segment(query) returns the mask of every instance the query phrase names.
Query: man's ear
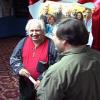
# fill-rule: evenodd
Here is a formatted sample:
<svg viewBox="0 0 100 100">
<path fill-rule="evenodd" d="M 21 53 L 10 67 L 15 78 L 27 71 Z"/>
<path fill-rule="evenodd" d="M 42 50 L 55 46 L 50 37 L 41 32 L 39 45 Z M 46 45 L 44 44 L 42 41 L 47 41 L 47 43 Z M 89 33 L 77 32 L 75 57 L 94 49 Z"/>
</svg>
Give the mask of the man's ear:
<svg viewBox="0 0 100 100">
<path fill-rule="evenodd" d="M 62 42 L 65 46 L 67 42 L 66 40 L 62 40 Z"/>
</svg>

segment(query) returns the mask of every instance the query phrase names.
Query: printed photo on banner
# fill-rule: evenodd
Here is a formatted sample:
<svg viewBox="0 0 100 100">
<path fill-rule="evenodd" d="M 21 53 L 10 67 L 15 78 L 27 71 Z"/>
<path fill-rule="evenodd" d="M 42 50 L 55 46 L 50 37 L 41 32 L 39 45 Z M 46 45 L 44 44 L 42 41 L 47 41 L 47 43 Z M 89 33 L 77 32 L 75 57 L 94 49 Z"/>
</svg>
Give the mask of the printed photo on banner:
<svg viewBox="0 0 100 100">
<path fill-rule="evenodd" d="M 89 5 L 84 4 L 86 5 L 82 4 L 81 4 L 74 2 L 59 2 L 47 1 L 43 3 L 42 3 L 39 11 L 38 18 L 43 20 L 46 26 L 46 35 L 51 38 L 53 33 L 54 32 L 52 32 L 55 26 L 62 20 L 66 18 L 75 18 L 80 20 L 83 21 L 87 28 L 90 33 L 91 30 L 92 22 L 91 18 L 92 20 L 92 15 L 93 7 L 89 7 L 91 6 Z M 87 25 L 88 18 L 89 20 L 88 24 Z"/>
</svg>

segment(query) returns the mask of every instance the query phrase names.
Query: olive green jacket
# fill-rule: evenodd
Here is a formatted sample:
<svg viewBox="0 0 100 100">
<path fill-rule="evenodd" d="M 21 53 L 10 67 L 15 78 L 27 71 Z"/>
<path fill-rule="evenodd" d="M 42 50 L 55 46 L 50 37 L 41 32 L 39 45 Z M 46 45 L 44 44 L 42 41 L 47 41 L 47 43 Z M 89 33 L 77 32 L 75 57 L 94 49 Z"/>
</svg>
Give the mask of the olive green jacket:
<svg viewBox="0 0 100 100">
<path fill-rule="evenodd" d="M 50 67 L 49 68 L 46 73 L 43 79 L 42 80 L 40 85 L 37 91 L 37 96 L 39 100 L 100 100 L 100 52 L 98 52 L 86 46 L 87 47 L 81 48 L 73 48 L 72 50 L 68 51 L 62 55 L 59 56 L 61 56 L 59 61 Z"/>
</svg>

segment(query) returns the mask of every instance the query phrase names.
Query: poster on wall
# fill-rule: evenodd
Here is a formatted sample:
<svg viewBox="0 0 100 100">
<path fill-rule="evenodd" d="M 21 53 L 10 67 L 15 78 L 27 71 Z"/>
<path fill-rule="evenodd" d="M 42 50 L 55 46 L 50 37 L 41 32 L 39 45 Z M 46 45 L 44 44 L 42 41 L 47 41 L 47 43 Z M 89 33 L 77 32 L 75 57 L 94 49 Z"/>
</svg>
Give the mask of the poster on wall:
<svg viewBox="0 0 100 100">
<path fill-rule="evenodd" d="M 60 22 L 60 18 L 61 19 L 69 17 L 73 17 L 74 18 L 78 16 L 76 15 L 78 12 L 82 13 L 83 19 L 85 19 L 86 14 L 86 10 L 89 9 L 93 10 L 91 9 L 93 9 L 93 5 L 92 8 L 90 4 L 88 7 L 88 4 L 81 4 L 74 2 L 58 2 L 48 1 L 46 2 L 41 4 L 41 6 L 38 14 L 38 18 L 42 18 L 40 17 L 46 15 L 44 16 L 53 15 L 55 16 L 57 21 L 59 20 Z"/>
</svg>

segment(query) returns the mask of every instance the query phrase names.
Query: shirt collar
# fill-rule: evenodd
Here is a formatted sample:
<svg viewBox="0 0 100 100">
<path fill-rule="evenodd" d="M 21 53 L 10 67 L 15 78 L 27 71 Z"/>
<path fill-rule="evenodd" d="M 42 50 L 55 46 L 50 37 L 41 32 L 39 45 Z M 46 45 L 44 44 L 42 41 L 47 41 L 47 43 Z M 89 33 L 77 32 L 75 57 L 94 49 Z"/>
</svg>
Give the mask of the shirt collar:
<svg viewBox="0 0 100 100">
<path fill-rule="evenodd" d="M 83 53 L 81 52 L 86 52 L 90 47 L 86 45 L 84 46 L 78 47 L 74 47 L 69 50 L 65 51 L 65 52 L 60 54 L 60 57 L 63 57 L 65 55 L 74 54 Z"/>
</svg>

